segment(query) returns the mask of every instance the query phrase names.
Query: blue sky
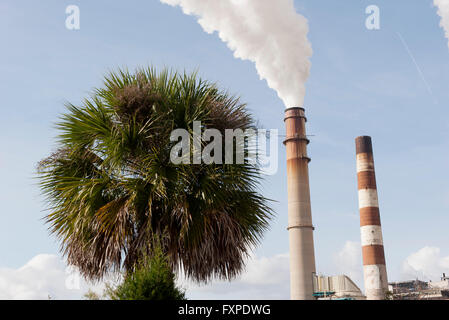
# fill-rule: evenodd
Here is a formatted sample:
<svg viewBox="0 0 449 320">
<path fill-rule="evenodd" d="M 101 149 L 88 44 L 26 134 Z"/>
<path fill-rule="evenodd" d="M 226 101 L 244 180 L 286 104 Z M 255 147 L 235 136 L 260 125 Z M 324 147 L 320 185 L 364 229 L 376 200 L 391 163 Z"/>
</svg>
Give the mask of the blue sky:
<svg viewBox="0 0 449 320">
<path fill-rule="evenodd" d="M 328 274 L 344 273 L 344 266 L 336 264 L 336 257 L 348 241 L 360 242 L 358 212 L 354 138 L 360 135 L 371 135 L 373 139 L 387 266 L 390 280 L 400 280 L 403 261 L 411 254 L 426 246 L 441 248 L 442 256 L 449 256 L 447 226 L 449 222 L 449 89 L 449 49 L 432 1 L 382 0 L 370 1 L 296 0 L 296 7 L 309 21 L 309 36 L 314 52 L 305 101 L 309 134 L 313 135 L 309 150 L 312 160 L 310 167 L 311 191 L 318 271 Z M 0 4 L 0 178 L 0 268 L 19 268 L 38 254 L 58 254 L 58 244 L 48 233 L 42 220 L 44 204 L 34 177 L 36 163 L 54 149 L 55 122 L 64 109 L 64 101 L 79 103 L 93 87 L 101 85 L 102 76 L 109 70 L 119 67 L 156 66 L 199 71 L 200 75 L 241 96 L 264 128 L 277 128 L 284 133 L 282 100 L 258 77 L 253 63 L 235 59 L 232 53 L 216 35 L 205 34 L 193 17 L 184 15 L 180 10 L 155 1 L 74 1 L 48 0 L 39 2 L 3 0 Z M 284 147 L 279 140 L 279 172 L 265 180 L 262 189 L 264 195 L 277 201 L 272 205 L 277 215 L 257 252 L 258 256 L 271 257 L 288 252 L 286 176 Z M 381 29 L 373 32 L 365 28 L 365 9 L 370 3 L 380 6 Z M 81 29 L 73 32 L 65 28 L 65 7 L 77 4 L 81 11 Z"/>
</svg>

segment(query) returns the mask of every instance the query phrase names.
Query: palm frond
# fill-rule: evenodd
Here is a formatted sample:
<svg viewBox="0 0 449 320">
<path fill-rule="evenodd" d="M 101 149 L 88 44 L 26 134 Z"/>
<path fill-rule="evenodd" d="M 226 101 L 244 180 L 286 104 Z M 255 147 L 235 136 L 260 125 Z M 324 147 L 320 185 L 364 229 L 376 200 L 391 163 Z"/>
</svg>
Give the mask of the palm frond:
<svg viewBox="0 0 449 320">
<path fill-rule="evenodd" d="M 141 259 L 152 252 L 154 239 L 159 239 L 173 269 L 181 269 L 194 280 L 207 281 L 214 277 L 230 279 L 242 272 L 245 259 L 251 248 L 257 245 L 268 228 L 272 213 L 268 205 L 269 201 L 256 191 L 261 178 L 257 165 L 249 161 L 237 165 L 223 164 L 175 165 L 170 162 L 170 151 L 175 144 L 169 140 L 172 130 L 182 128 L 192 132 L 194 121 L 202 121 L 203 129 L 210 128 L 218 129 L 224 135 L 226 129 L 255 129 L 253 117 L 238 98 L 218 89 L 216 85 L 199 79 L 197 75 L 164 70 L 159 73 L 151 67 L 131 73 L 127 70 L 112 72 L 105 78 L 103 87 L 94 90 L 92 96 L 79 106 L 67 104 L 67 111 L 57 124 L 59 149 L 39 164 L 38 171 L 41 189 L 48 202 L 49 212 L 45 218 L 51 232 L 58 238 L 69 263 L 78 267 L 88 279 L 99 280 L 108 272 L 133 269 Z"/>
</svg>

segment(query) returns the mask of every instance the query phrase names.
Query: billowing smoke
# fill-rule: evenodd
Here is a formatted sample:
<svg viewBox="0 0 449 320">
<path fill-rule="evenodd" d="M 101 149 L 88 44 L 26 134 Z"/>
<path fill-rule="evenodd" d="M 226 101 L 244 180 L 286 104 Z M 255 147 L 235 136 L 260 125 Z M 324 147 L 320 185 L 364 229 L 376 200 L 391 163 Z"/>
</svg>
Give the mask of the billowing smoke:
<svg viewBox="0 0 449 320">
<path fill-rule="evenodd" d="M 217 31 L 220 38 L 233 51 L 236 58 L 253 61 L 261 79 L 265 79 L 269 87 L 276 90 L 286 107 L 303 106 L 305 91 L 305 83 L 308 78 L 311 64 L 309 60 L 312 54 L 312 48 L 307 38 L 308 30 L 308 23 L 306 18 L 296 12 L 293 0 L 160 0 L 161 2 L 174 6 L 181 6 L 185 14 L 197 16 L 199 23 L 206 32 L 211 33 Z"/>
<path fill-rule="evenodd" d="M 440 25 L 445 31 L 446 38 L 448 38 L 449 40 L 449 0 L 434 0 L 434 5 L 438 7 L 438 15 L 442 17 L 440 24 Z"/>
</svg>

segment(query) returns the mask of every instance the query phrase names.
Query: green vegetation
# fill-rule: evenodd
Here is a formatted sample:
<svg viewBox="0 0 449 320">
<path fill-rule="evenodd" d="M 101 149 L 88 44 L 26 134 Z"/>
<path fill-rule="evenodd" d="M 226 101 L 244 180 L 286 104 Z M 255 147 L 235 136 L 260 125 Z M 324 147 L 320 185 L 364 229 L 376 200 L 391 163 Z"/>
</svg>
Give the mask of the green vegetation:
<svg viewBox="0 0 449 320">
<path fill-rule="evenodd" d="M 261 176 L 255 164 L 250 162 L 239 165 L 202 164 L 188 165 L 170 163 L 170 151 L 177 142 L 170 142 L 170 134 L 175 128 L 192 131 L 193 121 L 201 121 L 204 128 L 216 128 L 224 135 L 225 129 L 244 129 L 255 128 L 254 120 L 244 105 L 215 86 L 192 75 L 175 73 L 165 70 L 159 73 L 150 68 L 139 70 L 134 74 L 121 70 L 106 77 L 102 88 L 94 90 L 93 94 L 79 106 L 69 104 L 57 125 L 59 131 L 57 151 L 40 162 L 38 170 L 41 188 L 48 202 L 49 212 L 46 219 L 51 231 L 58 239 L 69 264 L 77 267 L 88 280 L 100 280 L 109 272 L 136 273 L 125 280 L 119 297 L 133 297 L 126 288 L 136 288 L 136 298 L 143 294 L 137 282 L 146 287 L 162 269 L 150 270 L 148 274 L 139 268 L 147 256 L 154 256 L 155 249 L 153 240 L 157 239 L 172 271 L 177 272 L 181 267 L 187 276 L 196 281 L 207 281 L 213 277 L 231 279 L 243 269 L 244 261 L 250 247 L 258 244 L 269 223 L 271 212 L 266 199 L 256 191 Z M 168 285 L 170 277 L 166 274 L 162 285 Z M 154 293 L 154 297 L 163 297 L 166 293 Z M 175 291 L 167 289 L 167 296 Z"/>
<path fill-rule="evenodd" d="M 185 296 L 184 292 L 176 287 L 175 280 L 175 276 L 161 250 L 157 250 L 153 257 L 144 259 L 136 268 L 133 272 L 126 276 L 123 282 L 115 288 L 109 287 L 106 292 L 106 296 L 110 299 L 115 300 L 184 300 Z"/>
</svg>

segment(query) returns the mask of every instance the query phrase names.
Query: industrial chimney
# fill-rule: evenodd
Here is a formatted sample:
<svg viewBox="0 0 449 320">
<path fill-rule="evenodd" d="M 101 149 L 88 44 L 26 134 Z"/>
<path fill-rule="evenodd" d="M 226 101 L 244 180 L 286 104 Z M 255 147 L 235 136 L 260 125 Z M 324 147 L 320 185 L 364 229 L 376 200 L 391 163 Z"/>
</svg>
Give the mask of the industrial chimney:
<svg viewBox="0 0 449 320">
<path fill-rule="evenodd" d="M 307 146 L 309 142 L 306 136 L 306 132 L 305 125 L 307 120 L 305 116 L 305 109 L 296 107 L 285 110 L 286 138 L 284 142 L 286 147 L 287 155 L 288 197 L 288 225 L 290 249 L 290 264 L 291 300 L 313 300 L 313 279 L 315 272 L 315 262 L 312 219 L 311 212 L 309 180 L 308 165 L 310 159 L 307 155 Z"/>
<path fill-rule="evenodd" d="M 383 243 L 377 191 L 371 138 L 366 136 L 356 138 L 357 175 L 358 177 L 358 193 L 360 214 L 361 238 L 364 272 L 364 279 L 366 295 L 368 300 L 383 300 L 388 289 L 388 284 Z"/>
</svg>

